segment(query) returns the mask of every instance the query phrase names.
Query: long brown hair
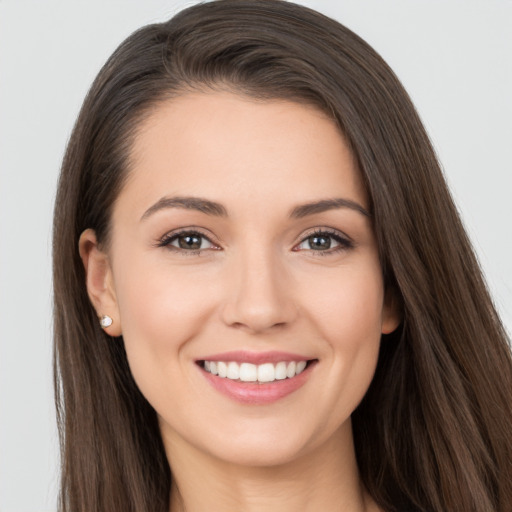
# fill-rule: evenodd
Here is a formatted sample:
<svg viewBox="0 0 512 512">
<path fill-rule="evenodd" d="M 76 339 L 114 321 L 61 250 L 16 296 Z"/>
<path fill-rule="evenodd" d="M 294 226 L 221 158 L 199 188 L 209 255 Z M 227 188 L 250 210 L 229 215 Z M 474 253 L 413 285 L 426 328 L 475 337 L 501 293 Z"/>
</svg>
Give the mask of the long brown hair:
<svg viewBox="0 0 512 512">
<path fill-rule="evenodd" d="M 312 10 L 279 0 L 220 0 L 187 8 L 168 22 L 144 27 L 124 41 L 101 70 L 85 100 L 68 145 L 59 182 L 54 221 L 54 288 L 55 386 L 62 455 L 61 512 L 168 511 L 171 477 L 154 411 L 136 387 L 127 362 L 122 338 L 111 339 L 101 330 L 86 292 L 84 270 L 78 252 L 78 237 L 87 227 L 95 230 L 100 244 L 108 245 L 111 209 L 130 169 L 130 149 L 140 121 L 162 101 L 189 90 L 228 89 L 259 98 L 280 98 L 313 104 L 335 119 L 356 156 L 369 194 L 386 286 L 401 304 L 403 320 L 398 330 L 382 339 L 380 356 L 374 381 L 352 418 L 356 451 L 361 477 L 370 494 L 385 511 L 426 511 L 503 512 L 512 510 L 512 360 L 507 338 L 488 293 L 479 268 L 427 136 L 410 99 L 389 67 L 364 41 L 342 25 Z"/>
</svg>

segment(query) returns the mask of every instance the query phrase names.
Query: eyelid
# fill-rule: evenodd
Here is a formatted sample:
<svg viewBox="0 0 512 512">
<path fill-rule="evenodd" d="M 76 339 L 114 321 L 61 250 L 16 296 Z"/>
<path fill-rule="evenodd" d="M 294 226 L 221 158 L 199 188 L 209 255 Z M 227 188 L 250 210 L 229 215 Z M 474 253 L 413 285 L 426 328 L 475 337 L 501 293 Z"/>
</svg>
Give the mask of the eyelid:
<svg viewBox="0 0 512 512">
<path fill-rule="evenodd" d="M 350 237 L 340 230 L 328 227 L 316 227 L 310 230 L 309 230 L 302 234 L 299 241 L 294 246 L 292 250 L 298 252 L 305 249 L 297 249 L 297 247 L 306 241 L 310 237 L 316 235 L 326 235 L 332 237 L 340 245 L 326 250 L 316 250 L 310 249 L 305 251 L 312 253 L 316 255 L 323 255 L 332 254 L 337 252 L 354 248 L 354 242 Z"/>
<path fill-rule="evenodd" d="M 334 228 L 326 226 L 316 226 L 316 227 L 308 229 L 300 235 L 299 241 L 302 241 L 310 236 L 317 234 L 325 234 L 336 235 L 342 238 L 352 242 L 352 238 L 339 229 Z"/>
<path fill-rule="evenodd" d="M 213 234 L 207 234 L 204 229 L 196 226 L 187 226 L 172 230 L 166 233 L 156 241 L 155 246 L 167 248 L 170 250 L 174 250 L 181 253 L 191 255 L 203 252 L 209 250 L 221 250 L 220 244 L 214 239 L 217 238 L 211 235 Z M 206 249 L 187 250 L 178 248 L 171 245 L 171 242 L 179 236 L 185 234 L 197 234 L 210 242 L 214 247 Z"/>
</svg>

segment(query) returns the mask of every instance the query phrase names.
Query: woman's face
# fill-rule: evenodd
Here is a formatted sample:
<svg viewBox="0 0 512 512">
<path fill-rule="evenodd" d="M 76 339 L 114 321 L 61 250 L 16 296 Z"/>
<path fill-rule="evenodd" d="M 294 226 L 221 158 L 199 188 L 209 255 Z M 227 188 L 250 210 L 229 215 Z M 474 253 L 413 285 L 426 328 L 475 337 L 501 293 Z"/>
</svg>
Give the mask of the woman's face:
<svg viewBox="0 0 512 512">
<path fill-rule="evenodd" d="M 99 313 L 112 315 L 114 323 L 107 331 L 115 336 L 122 333 L 131 370 L 139 388 L 157 412 L 167 450 L 188 447 L 226 461 L 245 464 L 270 465 L 293 460 L 335 438 L 351 439 L 350 417 L 372 380 L 377 360 L 381 333 L 393 330 L 398 322 L 394 311 L 386 304 L 380 265 L 366 195 L 354 159 L 335 124 L 315 108 L 285 101 L 257 101 L 228 92 L 188 94 L 161 104 L 141 126 L 134 144 L 129 177 L 114 206 L 112 240 L 104 264 L 90 263 L 103 257 L 98 250 L 90 251 L 89 271 L 97 276 L 88 281 L 106 285 L 92 294 Z"/>
</svg>

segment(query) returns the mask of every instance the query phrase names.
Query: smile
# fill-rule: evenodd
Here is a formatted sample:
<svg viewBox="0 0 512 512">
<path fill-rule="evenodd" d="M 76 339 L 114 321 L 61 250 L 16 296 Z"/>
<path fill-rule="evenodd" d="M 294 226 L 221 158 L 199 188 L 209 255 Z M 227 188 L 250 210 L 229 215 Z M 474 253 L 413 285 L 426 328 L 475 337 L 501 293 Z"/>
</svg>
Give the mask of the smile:
<svg viewBox="0 0 512 512">
<path fill-rule="evenodd" d="M 266 363 L 257 365 L 250 363 L 239 363 L 232 361 L 227 362 L 221 361 L 208 361 L 206 360 L 202 362 L 204 370 L 219 377 L 241 382 L 251 382 L 266 383 L 293 378 L 303 372 L 307 365 L 307 361 L 282 361 L 275 363 Z"/>
<path fill-rule="evenodd" d="M 303 355 L 280 352 L 253 353 L 242 351 L 234 351 L 215 355 L 210 355 L 196 361 L 197 366 L 206 380 L 214 389 L 230 399 L 245 405 L 265 405 L 278 401 L 297 391 L 306 384 L 318 363 L 318 359 L 309 359 Z"/>
</svg>

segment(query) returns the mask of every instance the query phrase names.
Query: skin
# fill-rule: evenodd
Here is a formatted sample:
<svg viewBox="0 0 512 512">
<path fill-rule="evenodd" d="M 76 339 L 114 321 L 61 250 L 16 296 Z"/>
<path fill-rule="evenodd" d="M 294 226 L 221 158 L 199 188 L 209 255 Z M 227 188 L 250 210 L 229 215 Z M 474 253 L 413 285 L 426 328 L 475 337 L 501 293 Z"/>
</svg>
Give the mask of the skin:
<svg viewBox="0 0 512 512">
<path fill-rule="evenodd" d="M 88 292 L 99 316 L 107 313 L 114 321 L 106 332 L 123 337 L 132 373 L 141 391 L 156 410 L 173 476 L 171 511 L 231 510 L 332 511 L 358 512 L 378 510 L 361 486 L 354 451 L 350 416 L 363 397 L 375 372 L 381 334 L 395 330 L 400 318 L 385 292 L 371 218 L 354 208 L 339 207 L 292 219 L 289 213 L 298 205 L 341 197 L 368 210 L 368 200 L 355 161 L 335 124 L 315 108 L 286 101 L 258 101 L 230 92 L 186 94 L 161 104 L 141 125 L 132 150 L 130 175 L 115 204 L 112 219 L 112 238 L 108 248 L 98 246 L 93 230 L 83 232 L 79 248 L 87 273 Z M 277 350 L 301 354 L 317 361 L 303 387 L 272 404 L 242 404 L 218 392 L 207 381 L 195 360 L 206 355 L 241 349 L 253 352 Z M 197 197 L 220 203 L 228 215 L 218 216 L 180 207 L 152 208 L 163 197 Z M 204 235 L 200 252 L 179 248 L 179 239 L 171 236 L 180 228 L 192 228 Z M 342 237 L 342 243 L 327 235 L 321 248 L 311 237 L 315 231 L 326 231 Z"/>
</svg>

